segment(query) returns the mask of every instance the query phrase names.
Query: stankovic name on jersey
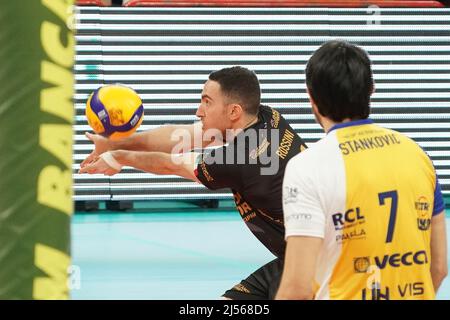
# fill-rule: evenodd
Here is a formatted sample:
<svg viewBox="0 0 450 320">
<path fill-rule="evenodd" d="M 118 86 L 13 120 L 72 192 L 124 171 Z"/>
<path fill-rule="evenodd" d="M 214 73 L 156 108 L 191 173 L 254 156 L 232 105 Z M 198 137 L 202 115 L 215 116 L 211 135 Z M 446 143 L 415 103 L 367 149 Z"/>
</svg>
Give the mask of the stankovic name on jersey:
<svg viewBox="0 0 450 320">
<path fill-rule="evenodd" d="M 340 143 L 339 147 L 343 155 L 347 155 L 353 152 L 353 153 L 366 150 L 381 148 L 396 144 L 400 144 L 402 142 L 398 138 L 396 134 L 389 134 L 385 135 L 378 136 L 365 138 L 350 140 Z"/>
</svg>

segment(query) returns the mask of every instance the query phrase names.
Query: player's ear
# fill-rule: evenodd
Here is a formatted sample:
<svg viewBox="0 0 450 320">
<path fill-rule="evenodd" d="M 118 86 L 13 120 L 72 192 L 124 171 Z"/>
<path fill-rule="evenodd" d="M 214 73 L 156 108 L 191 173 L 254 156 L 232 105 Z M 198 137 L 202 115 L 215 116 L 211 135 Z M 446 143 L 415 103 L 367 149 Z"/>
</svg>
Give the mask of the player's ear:
<svg viewBox="0 0 450 320">
<path fill-rule="evenodd" d="M 229 112 L 230 120 L 234 121 L 239 119 L 242 117 L 243 113 L 243 109 L 241 105 L 239 104 L 230 104 L 229 107 Z"/>
</svg>

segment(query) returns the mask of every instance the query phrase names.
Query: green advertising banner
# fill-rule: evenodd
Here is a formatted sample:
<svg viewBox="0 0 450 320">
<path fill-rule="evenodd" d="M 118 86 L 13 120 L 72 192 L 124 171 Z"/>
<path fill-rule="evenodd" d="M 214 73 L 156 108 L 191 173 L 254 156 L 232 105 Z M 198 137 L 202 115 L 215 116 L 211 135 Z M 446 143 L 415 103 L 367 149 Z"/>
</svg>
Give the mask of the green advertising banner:
<svg viewBox="0 0 450 320">
<path fill-rule="evenodd" d="M 71 26 L 73 22 L 73 0 L 1 0 L 0 5 L 0 217 L 0 299 L 69 299 L 70 245 L 70 220 L 73 212 L 72 191 L 72 162 L 73 80 L 74 38 Z"/>
</svg>

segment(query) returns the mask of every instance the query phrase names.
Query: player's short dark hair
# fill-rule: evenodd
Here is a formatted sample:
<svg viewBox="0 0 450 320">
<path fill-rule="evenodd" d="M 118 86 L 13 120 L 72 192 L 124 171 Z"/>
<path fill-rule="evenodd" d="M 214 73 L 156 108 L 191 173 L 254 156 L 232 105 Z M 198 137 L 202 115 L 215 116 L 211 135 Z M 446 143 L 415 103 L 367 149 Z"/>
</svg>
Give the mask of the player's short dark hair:
<svg viewBox="0 0 450 320">
<path fill-rule="evenodd" d="M 340 122 L 346 118 L 354 120 L 368 118 L 370 111 L 370 97 L 373 91 L 374 84 L 371 66 L 371 62 L 367 53 L 359 47 L 344 41 L 334 40 L 325 43 L 315 52 L 309 60 L 306 69 L 306 84 L 310 94 L 316 105 L 321 115 L 331 119 L 336 122 Z"/>
<path fill-rule="evenodd" d="M 235 67 L 226 68 L 213 72 L 209 75 L 209 79 L 219 83 L 223 94 L 229 98 L 234 103 L 239 103 L 247 114 L 254 115 L 258 113 L 261 99 L 261 92 L 258 78 L 254 72 L 246 68 L 238 66 L 233 66 Z"/>
</svg>

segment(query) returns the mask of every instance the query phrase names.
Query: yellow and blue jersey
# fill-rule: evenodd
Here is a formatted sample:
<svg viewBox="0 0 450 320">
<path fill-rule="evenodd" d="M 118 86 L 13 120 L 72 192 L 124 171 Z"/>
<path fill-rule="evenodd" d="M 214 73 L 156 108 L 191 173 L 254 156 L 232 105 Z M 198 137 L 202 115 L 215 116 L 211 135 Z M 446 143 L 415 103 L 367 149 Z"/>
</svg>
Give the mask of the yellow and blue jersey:
<svg viewBox="0 0 450 320">
<path fill-rule="evenodd" d="M 431 218 L 445 209 L 440 188 L 432 162 L 425 152 L 411 139 L 397 132 L 375 125 L 368 119 L 339 124 L 332 128 L 326 136 L 309 149 L 291 159 L 286 169 L 283 190 L 283 201 L 286 236 L 312 236 L 324 238 L 323 246 L 319 256 L 315 280 L 317 284 L 316 299 L 433 299 L 435 295 L 430 272 L 431 254 L 430 250 Z"/>
</svg>

